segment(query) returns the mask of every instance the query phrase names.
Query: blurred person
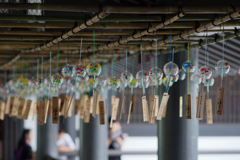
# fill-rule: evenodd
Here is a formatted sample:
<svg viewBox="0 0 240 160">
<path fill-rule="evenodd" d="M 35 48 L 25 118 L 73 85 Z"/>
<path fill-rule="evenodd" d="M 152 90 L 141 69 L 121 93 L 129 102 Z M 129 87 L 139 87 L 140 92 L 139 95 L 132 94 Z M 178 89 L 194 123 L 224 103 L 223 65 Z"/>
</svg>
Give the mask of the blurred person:
<svg viewBox="0 0 240 160">
<path fill-rule="evenodd" d="M 60 125 L 59 132 L 57 143 L 58 151 L 61 152 L 71 152 L 75 151 L 76 147 L 71 137 L 68 133 L 66 133 L 65 129 L 62 125 L 61 127 Z M 65 155 L 62 155 L 57 159 L 62 160 L 66 160 L 69 158 Z"/>
<path fill-rule="evenodd" d="M 22 132 L 22 136 L 18 144 L 18 147 L 16 152 L 15 153 L 15 159 L 18 160 L 32 160 L 36 159 L 36 153 L 33 153 L 32 150 L 31 146 L 29 145 L 32 139 L 33 139 L 33 135 L 32 131 L 28 129 L 24 129 L 23 134 Z"/>
<path fill-rule="evenodd" d="M 120 122 L 113 120 L 112 124 L 112 128 L 110 128 L 111 118 L 110 116 L 109 121 L 109 130 L 108 143 L 108 147 L 109 149 L 120 150 L 124 142 L 124 141 L 128 136 L 128 134 L 124 133 L 123 133 Z M 109 160 L 121 160 L 120 156 L 116 157 L 109 157 Z"/>
</svg>

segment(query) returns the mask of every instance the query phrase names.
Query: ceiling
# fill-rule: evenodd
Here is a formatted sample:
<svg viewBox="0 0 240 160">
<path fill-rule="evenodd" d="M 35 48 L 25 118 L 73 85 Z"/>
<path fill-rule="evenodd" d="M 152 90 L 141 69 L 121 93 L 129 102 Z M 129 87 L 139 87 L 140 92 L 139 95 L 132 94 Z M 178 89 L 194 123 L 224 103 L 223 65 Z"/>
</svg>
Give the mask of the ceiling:
<svg viewBox="0 0 240 160">
<path fill-rule="evenodd" d="M 186 50 L 186 44 L 189 43 L 191 48 L 200 47 L 199 54 L 199 61 L 200 65 L 204 65 L 205 61 L 205 54 L 206 30 L 208 42 L 211 42 L 208 47 L 210 68 L 214 69 L 214 65 L 222 56 L 222 36 L 223 26 L 221 20 L 225 22 L 224 25 L 225 37 L 232 40 L 225 41 L 225 58 L 231 65 L 231 74 L 237 73 L 239 69 L 238 64 L 238 48 L 239 38 L 234 38 L 235 33 L 240 35 L 240 33 L 233 28 L 240 28 L 239 15 L 234 16 L 234 20 L 228 15 L 240 10 L 240 2 L 236 1 L 225 2 L 225 0 L 200 1 L 196 1 L 152 0 L 90 0 L 72 1 L 54 0 L 50 1 L 36 0 L 28 0 L 29 3 L 42 3 L 38 4 L 28 4 L 24 1 L 19 0 L 15 1 L 10 0 L 0 4 L 0 35 L 0 70 L 5 71 L 12 72 L 14 65 L 19 75 L 23 66 L 25 72 L 27 67 L 32 68 L 35 73 L 37 68 L 37 60 L 43 57 L 45 74 L 49 70 L 50 50 L 50 45 L 52 54 L 51 61 L 53 69 L 57 68 L 55 63 L 59 63 L 59 69 L 66 64 L 66 60 L 72 65 L 78 64 L 81 38 L 83 38 L 82 51 L 82 63 L 86 64 L 92 61 L 93 57 L 93 31 L 95 31 L 95 39 L 96 61 L 102 63 L 103 58 L 106 65 L 112 61 L 114 52 L 116 53 L 117 61 L 121 61 L 125 59 L 125 49 L 128 48 L 129 53 L 129 57 L 138 55 L 140 50 L 140 44 L 142 43 L 144 50 L 144 54 L 151 54 L 155 53 L 155 40 L 158 39 L 158 49 L 160 54 L 168 54 L 171 40 L 175 47 L 176 52 Z M 71 32 L 72 29 L 85 24 L 86 20 L 95 22 L 89 26 L 91 22 L 83 29 L 63 40 L 59 40 L 59 45 L 51 43 L 51 41 Z M 161 25 L 156 32 L 148 33 L 147 32 L 160 24 Z M 215 23 L 218 21 L 217 26 L 209 26 L 212 22 Z M 57 62 L 57 54 L 59 48 L 60 58 Z M 97 15 L 101 17 L 101 20 L 96 20 Z M 174 21 L 169 22 L 168 20 L 175 17 Z M 182 12 L 186 13 L 177 17 Z M 178 5 L 182 4 L 182 10 Z M 211 43 L 215 40 L 218 43 Z M 31 73 L 30 68 L 27 72 Z M 125 41 L 128 40 L 128 45 Z M 186 35 L 181 39 L 180 37 Z"/>
</svg>

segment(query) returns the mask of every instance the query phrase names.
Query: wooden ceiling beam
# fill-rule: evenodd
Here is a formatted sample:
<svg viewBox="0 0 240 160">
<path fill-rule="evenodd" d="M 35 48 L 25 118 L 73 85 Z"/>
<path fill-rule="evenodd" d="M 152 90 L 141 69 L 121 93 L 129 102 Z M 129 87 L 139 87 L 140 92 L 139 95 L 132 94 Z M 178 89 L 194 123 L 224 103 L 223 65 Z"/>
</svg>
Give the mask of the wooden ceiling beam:
<svg viewBox="0 0 240 160">
<path fill-rule="evenodd" d="M 43 16 L 29 15 L 14 15 L 0 14 L 0 20 L 9 21 L 31 21 L 35 22 L 42 21 L 50 22 L 48 21 L 55 22 L 77 22 L 82 23 L 80 22 L 85 22 L 85 17 L 83 16 L 47 16 L 41 15 Z M 105 22 L 105 23 L 114 22 L 162 22 L 162 15 L 130 15 L 132 16 L 126 15 L 122 15 L 118 16 L 114 15 L 111 15 L 99 21 L 100 23 Z M 176 21 L 210 21 L 214 19 L 215 19 L 215 15 L 210 15 L 212 14 L 207 15 L 199 14 L 189 15 L 189 14 Z M 166 19 L 168 19 L 172 17 L 172 15 L 166 14 L 168 15 L 164 15 Z M 218 15 L 218 18 L 220 18 L 224 15 Z M 237 17 L 238 20 L 240 17 Z"/>
<path fill-rule="evenodd" d="M 89 6 L 70 4 L 64 4 L 64 7 L 62 4 L 58 4 L 54 3 L 55 4 L 34 3 L 0 3 L 0 8 L 4 9 L 17 10 L 26 10 L 30 9 L 43 10 L 51 11 L 72 12 L 86 12 L 91 13 L 93 12 L 98 13 L 100 9 L 98 6 Z M 159 6 L 155 7 L 137 6 L 105 6 L 106 8 L 106 13 L 125 14 L 177 14 L 179 10 L 179 6 Z M 187 14 L 226 14 L 234 12 L 234 8 L 229 5 L 230 6 L 186 6 L 182 7 L 183 11 Z M 235 6 L 236 11 L 240 10 L 240 6 Z"/>
<path fill-rule="evenodd" d="M 66 29 L 73 28 L 73 23 L 0 23 L 0 27 L 3 28 L 35 28 L 54 29 Z M 145 29 L 149 27 L 149 23 L 110 23 L 106 24 L 98 23 L 93 26 L 89 26 L 89 27 L 85 29 L 108 29 L 106 30 L 115 29 Z M 163 28 L 160 29 L 186 29 L 195 28 L 196 26 L 196 22 L 176 22 L 171 25 L 167 26 L 166 26 Z M 236 21 L 225 22 L 225 27 L 240 27 L 240 22 Z M 203 22 L 199 22 L 199 25 L 202 26 L 208 22 L 204 21 Z M 152 26 L 155 26 L 160 23 L 151 23 Z M 220 26 L 216 26 L 212 28 L 217 28 Z"/>
</svg>

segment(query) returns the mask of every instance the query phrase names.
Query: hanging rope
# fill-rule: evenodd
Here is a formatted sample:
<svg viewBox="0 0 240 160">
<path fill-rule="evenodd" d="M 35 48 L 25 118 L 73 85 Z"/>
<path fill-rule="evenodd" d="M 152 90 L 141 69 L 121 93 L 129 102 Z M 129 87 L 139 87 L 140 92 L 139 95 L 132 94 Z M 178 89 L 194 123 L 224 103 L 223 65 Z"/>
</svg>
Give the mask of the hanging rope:
<svg viewBox="0 0 240 160">
<path fill-rule="evenodd" d="M 39 78 L 39 59 L 37 59 L 37 81 Z"/>
<path fill-rule="evenodd" d="M 128 52 L 128 48 L 127 50 L 128 45 L 128 41 L 127 43 L 126 50 L 126 72 L 128 70 L 127 66 L 127 62 L 128 54 L 127 56 Z"/>
<path fill-rule="evenodd" d="M 26 72 L 26 80 L 28 77 L 28 63 L 27 61 Z"/>
<path fill-rule="evenodd" d="M 95 30 L 93 30 L 93 58 L 95 62 Z"/>
<path fill-rule="evenodd" d="M 23 77 L 23 63 L 24 59 L 22 57 L 22 64 L 21 73 L 21 77 Z"/>
<path fill-rule="evenodd" d="M 187 70 L 187 94 L 189 94 L 189 67 Z M 189 59 L 189 42 L 188 44 L 188 61 Z"/>
<path fill-rule="evenodd" d="M 222 87 L 223 75 L 223 69 L 224 57 L 224 53 L 225 47 L 224 49 L 225 39 L 224 26 L 224 22 L 223 25 L 223 45 L 222 58 L 222 66 L 221 79 L 221 86 L 219 87 Z"/>
<path fill-rule="evenodd" d="M 57 72 L 58 74 L 58 70 L 59 60 L 59 44 L 58 42 L 58 47 L 57 60 Z"/>
<path fill-rule="evenodd" d="M 141 42 L 140 46 L 141 50 L 141 62 L 142 66 L 141 64 L 142 76 L 141 74 L 142 80 L 143 94 L 144 97 L 145 95 L 145 89 L 143 79 L 144 74 L 143 76 L 144 72 L 144 68 L 143 59 L 142 46 L 142 36 L 141 38 Z"/>
<path fill-rule="evenodd" d="M 49 64 L 50 62 L 49 75 L 49 88 L 48 99 L 50 99 L 50 95 L 51 91 L 50 87 L 51 79 L 51 46 L 50 49 L 50 60 Z"/>
<path fill-rule="evenodd" d="M 80 49 L 80 53 L 79 64 L 81 64 L 81 57 L 82 45 L 82 36 L 81 34 L 81 38 Z"/>
</svg>

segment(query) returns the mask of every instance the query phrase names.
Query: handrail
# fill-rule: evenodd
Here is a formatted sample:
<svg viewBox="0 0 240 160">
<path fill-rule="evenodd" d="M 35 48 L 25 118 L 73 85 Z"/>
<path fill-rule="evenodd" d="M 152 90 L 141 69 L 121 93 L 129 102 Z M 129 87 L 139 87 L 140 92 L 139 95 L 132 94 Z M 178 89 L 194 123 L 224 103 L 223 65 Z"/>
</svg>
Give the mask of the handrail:
<svg viewBox="0 0 240 160">
<path fill-rule="evenodd" d="M 125 155 L 152 155 L 157 154 L 157 151 L 129 151 L 113 150 L 108 150 L 108 156 L 111 157 Z M 209 150 L 211 151 L 199 151 L 198 154 L 240 154 L 240 150 L 231 150 L 225 151 L 227 150 L 220 151 L 222 150 L 217 151 L 213 151 Z M 59 152 L 59 155 L 65 155 L 70 156 L 72 156 L 70 157 L 79 155 L 79 151 L 76 151 L 72 152 Z"/>
</svg>

